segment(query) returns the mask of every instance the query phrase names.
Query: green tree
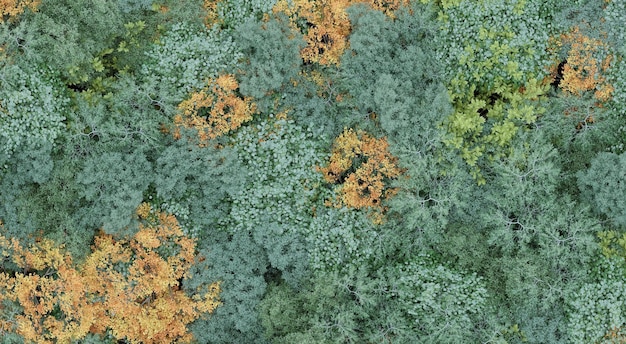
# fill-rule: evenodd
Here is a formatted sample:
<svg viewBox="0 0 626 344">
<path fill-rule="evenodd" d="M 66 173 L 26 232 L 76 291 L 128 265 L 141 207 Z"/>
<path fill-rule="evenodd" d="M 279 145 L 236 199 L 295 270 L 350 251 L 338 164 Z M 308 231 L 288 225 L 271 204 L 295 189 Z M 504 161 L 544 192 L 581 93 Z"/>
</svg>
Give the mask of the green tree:
<svg viewBox="0 0 626 344">
<path fill-rule="evenodd" d="M 581 193 L 581 197 L 591 206 L 594 211 L 605 216 L 610 223 L 621 227 L 626 226 L 626 203 L 623 196 L 626 194 L 626 184 L 623 179 L 626 172 L 626 153 L 618 154 L 605 152 L 596 155 L 588 169 L 577 174 L 578 178 L 578 185 Z"/>
<path fill-rule="evenodd" d="M 84 167 L 77 177 L 77 181 L 84 187 L 79 194 L 89 203 L 80 210 L 85 228 L 102 228 L 106 233 L 115 234 L 126 232 L 135 210 L 143 200 L 143 194 L 149 184 L 149 176 L 153 166 L 146 158 L 144 153 L 140 151 L 123 152 L 109 152 L 89 157 L 85 162 Z"/>
<path fill-rule="evenodd" d="M 64 123 L 68 111 L 69 99 L 63 91 L 63 87 L 54 73 L 36 68 L 27 68 L 2 60 L 0 70 L 0 142 L 2 149 L 0 156 L 4 156 L 4 159 L 10 158 L 13 152 L 20 146 L 26 149 L 40 145 L 52 144 L 66 127 Z"/>
<path fill-rule="evenodd" d="M 620 341 L 611 341 L 610 331 L 615 329 L 618 333 L 626 321 L 624 317 L 626 310 L 623 300 L 625 296 L 623 282 L 625 275 L 623 258 L 610 257 L 610 258 L 602 257 L 594 268 L 596 275 L 595 280 L 584 284 L 577 290 L 568 295 L 568 318 L 567 329 L 571 342 L 581 343 L 585 342 L 604 343 L 614 343 Z"/>
<path fill-rule="evenodd" d="M 266 21 L 249 19 L 238 25 L 233 33 L 237 45 L 243 54 L 241 82 L 241 92 L 245 95 L 253 97 L 259 103 L 261 112 L 271 110 L 275 100 L 281 98 L 284 90 L 300 71 L 302 64 L 302 60 L 299 55 L 300 49 L 305 45 L 301 35 L 290 28 L 285 17 L 278 16 Z"/>
<path fill-rule="evenodd" d="M 79 84 L 86 81 L 94 72 L 93 60 L 104 50 L 111 47 L 114 37 L 123 33 L 123 25 L 122 18 L 117 1 L 109 0 L 49 1 L 43 0 L 37 13 L 26 15 L 8 35 L 18 39 L 12 42 L 7 39 L 7 52 L 18 54 L 24 59 L 34 64 L 47 66 L 59 72 L 68 84 Z"/>
<path fill-rule="evenodd" d="M 223 291 L 220 296 L 224 305 L 217 309 L 209 319 L 200 319 L 189 326 L 191 330 L 197 340 L 202 343 L 221 343 L 225 344 L 234 342 L 249 343 L 264 343 L 263 334 L 263 328 L 258 318 L 258 305 L 266 290 L 266 280 L 272 273 L 267 271 L 270 264 L 262 247 L 255 242 L 249 233 L 241 232 L 230 234 L 223 231 L 214 231 L 209 238 L 198 241 L 199 253 L 206 258 L 192 267 L 190 279 L 182 286 L 186 289 L 193 290 L 210 278 L 220 279 Z"/>
<path fill-rule="evenodd" d="M 203 89 L 208 78 L 215 78 L 221 73 L 228 73 L 233 72 L 242 55 L 230 36 L 214 28 L 210 29 L 196 23 L 181 22 L 174 25 L 159 38 L 159 42 L 148 51 L 140 72 L 138 79 L 142 81 L 144 92 L 152 100 L 153 104 L 161 108 L 171 117 L 175 112 L 174 107 L 184 100 L 191 91 Z"/>
<path fill-rule="evenodd" d="M 239 191 L 246 176 L 239 173 L 232 173 L 243 169 L 237 159 L 237 153 L 232 148 L 226 147 L 219 149 L 212 146 L 200 147 L 192 141 L 188 142 L 193 137 L 187 137 L 180 140 L 171 142 L 158 153 L 152 175 L 154 192 L 147 197 L 155 197 L 148 201 L 155 203 L 156 207 L 173 207 L 179 214 L 181 224 L 195 232 L 202 238 L 210 238 L 212 228 L 230 214 L 230 198 Z"/>
<path fill-rule="evenodd" d="M 544 80 L 547 75 L 546 67 L 552 60 L 548 38 L 556 32 L 549 24 L 551 10 L 536 2 L 502 0 L 485 2 L 459 1 L 444 7 L 439 16 L 441 32 L 436 36 L 437 60 L 443 62 L 444 76 L 455 111 L 446 120 L 444 124 L 448 134 L 445 141 L 447 146 L 458 152 L 468 164 L 473 175 L 480 184 L 486 181 L 480 174 L 480 169 L 494 159 L 507 156 L 513 138 L 536 120 L 545 110 L 535 101 L 546 93 L 548 88 Z"/>
</svg>

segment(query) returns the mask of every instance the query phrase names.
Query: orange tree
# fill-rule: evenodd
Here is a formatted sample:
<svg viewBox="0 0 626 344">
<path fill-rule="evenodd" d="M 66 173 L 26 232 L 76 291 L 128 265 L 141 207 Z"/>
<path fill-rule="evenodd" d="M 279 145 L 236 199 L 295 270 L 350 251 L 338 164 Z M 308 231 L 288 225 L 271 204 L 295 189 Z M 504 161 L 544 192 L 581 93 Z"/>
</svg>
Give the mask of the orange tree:
<svg viewBox="0 0 626 344">
<path fill-rule="evenodd" d="M 605 101 L 609 99 L 614 88 L 607 82 L 603 73 L 607 71 L 611 63 L 612 55 L 607 53 L 608 45 L 600 39 L 589 37 L 584 34 L 579 26 L 575 26 L 567 33 L 560 35 L 560 40 L 557 44 L 567 49 L 567 55 L 566 62 L 563 66 L 562 75 L 562 80 L 559 85 L 567 93 L 579 96 L 586 91 L 594 91 L 594 97 L 600 101 Z"/>
<path fill-rule="evenodd" d="M 240 127 L 243 123 L 252 119 L 252 115 L 256 112 L 256 106 L 250 97 L 240 97 L 236 92 L 239 87 L 238 83 L 234 76 L 227 74 L 208 81 L 208 86 L 197 92 L 192 93 L 190 97 L 179 104 L 179 113 L 174 118 L 174 124 L 178 127 L 195 128 L 198 132 L 198 138 L 203 143 L 209 140 L 214 139 Z M 180 137 L 178 129 L 174 134 L 176 138 Z"/>
<path fill-rule="evenodd" d="M 326 65 L 338 64 L 341 56 L 348 45 L 348 37 L 351 31 L 351 24 L 346 9 L 355 4 L 364 3 L 393 17 L 393 12 L 403 5 L 407 5 L 409 1 L 403 0 L 382 1 L 378 0 L 323 0 L 319 1 L 305 0 L 297 0 L 293 1 L 279 0 L 272 10 L 276 13 L 283 13 L 290 17 L 293 26 L 303 31 L 307 45 L 301 52 L 302 58 L 308 62 L 314 62 Z"/>
<path fill-rule="evenodd" d="M 30 8 L 34 12 L 40 4 L 40 0 L 0 0 L 0 11 L 1 15 L 0 19 L 0 23 L 8 19 L 13 20 L 19 15 L 23 13 L 26 8 Z"/>
<path fill-rule="evenodd" d="M 0 271 L 0 310 L 11 303 L 19 305 L 20 312 L 12 317 L 0 320 L 0 333 L 17 333 L 28 342 L 43 343 L 66 343 L 83 338 L 89 334 L 109 334 L 118 339 L 124 339 L 132 343 L 163 343 L 190 342 L 192 337 L 186 326 L 206 313 L 211 313 L 219 304 L 220 283 L 216 282 L 190 296 L 183 291 L 180 284 L 195 261 L 195 240 L 184 236 L 174 216 L 150 210 L 150 206 L 143 204 L 138 211 L 138 215 L 143 221 L 133 238 L 117 240 L 113 236 L 102 233 L 95 238 L 92 253 L 79 265 L 73 263 L 71 256 L 45 238 L 28 248 L 22 247 L 18 241 L 0 236 L 1 255 L 5 262 L 11 261 L 17 268 L 16 272 Z"/>
<path fill-rule="evenodd" d="M 346 129 L 334 142 L 330 159 L 328 165 L 319 169 L 323 174 L 326 181 L 338 185 L 336 189 L 338 195 L 337 199 L 333 204 L 339 207 L 344 206 L 351 208 L 374 210 L 376 222 L 381 220 L 379 215 L 383 213 L 382 201 L 394 195 L 396 190 L 386 188 L 385 181 L 402 175 L 402 171 L 397 165 L 397 160 L 389 151 L 388 143 L 385 138 L 378 139 L 362 131 L 355 132 L 351 129 Z"/>
</svg>

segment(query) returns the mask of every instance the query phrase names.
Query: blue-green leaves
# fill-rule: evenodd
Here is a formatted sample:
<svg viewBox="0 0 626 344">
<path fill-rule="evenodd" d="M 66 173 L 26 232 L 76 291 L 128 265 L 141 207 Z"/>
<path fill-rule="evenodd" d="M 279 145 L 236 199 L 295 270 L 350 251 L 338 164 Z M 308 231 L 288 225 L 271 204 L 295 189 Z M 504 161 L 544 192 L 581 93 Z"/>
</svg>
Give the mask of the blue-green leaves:
<svg viewBox="0 0 626 344">
<path fill-rule="evenodd" d="M 404 309 L 413 320 L 418 338 L 423 342 L 451 342 L 451 337 L 462 338 L 474 329 L 475 319 L 485 311 L 488 294 L 486 287 L 482 279 L 474 274 L 459 273 L 443 266 L 434 264 L 428 256 L 418 256 L 412 261 L 398 267 L 397 274 L 397 294 Z"/>
<path fill-rule="evenodd" d="M 46 71 L 36 69 L 26 70 L 16 65 L 5 65 L 0 72 L 0 145 L 3 153 L 9 156 L 20 146 L 31 147 L 39 145 L 51 144 L 63 131 L 65 127 L 63 122 L 67 113 L 69 100 L 64 95 L 58 81 Z"/>
<path fill-rule="evenodd" d="M 83 221 L 88 226 L 94 226 L 91 228 L 101 228 L 108 233 L 122 233 L 127 230 L 126 226 L 130 223 L 133 213 L 142 200 L 144 191 L 148 186 L 149 182 L 148 175 L 153 168 L 144 155 L 140 150 L 125 154 L 119 153 L 107 153 L 89 158 L 85 163 L 84 169 L 77 177 L 78 182 L 84 187 L 81 193 L 91 205 L 82 209 L 85 211 Z"/>
<path fill-rule="evenodd" d="M 220 72 L 229 72 L 233 70 L 242 56 L 230 37 L 220 32 L 216 29 L 207 29 L 203 26 L 184 23 L 178 23 L 173 26 L 147 54 L 147 58 L 141 69 L 141 76 L 151 87 L 148 91 L 151 97 L 159 101 L 176 104 L 180 102 L 194 89 L 198 90 L 204 87 L 208 78 L 216 77 Z"/>
<path fill-rule="evenodd" d="M 626 173 L 626 152 L 619 155 L 613 153 L 600 153 L 592 160 L 589 170 L 578 172 L 578 184 L 582 193 L 582 197 L 587 200 L 595 211 L 606 216 L 608 220 L 617 226 L 626 226 L 626 184 L 624 180 Z"/>
</svg>

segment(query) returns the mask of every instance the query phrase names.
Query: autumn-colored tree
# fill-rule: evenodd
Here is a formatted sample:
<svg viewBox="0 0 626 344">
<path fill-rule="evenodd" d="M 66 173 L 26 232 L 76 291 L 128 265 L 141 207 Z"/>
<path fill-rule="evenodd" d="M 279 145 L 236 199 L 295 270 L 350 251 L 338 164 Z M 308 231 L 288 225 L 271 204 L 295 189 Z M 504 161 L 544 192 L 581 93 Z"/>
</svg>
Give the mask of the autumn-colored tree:
<svg viewBox="0 0 626 344">
<path fill-rule="evenodd" d="M 238 83 L 233 75 L 227 74 L 209 80 L 207 87 L 197 92 L 192 93 L 189 98 L 180 103 L 178 107 L 180 111 L 174 118 L 174 124 L 178 127 L 195 128 L 198 132 L 198 137 L 202 143 L 220 136 L 238 128 L 245 122 L 251 120 L 253 115 L 256 111 L 256 107 L 251 98 L 239 96 L 236 91 L 239 87 Z M 180 138 L 179 131 L 174 131 L 175 138 Z"/>
<path fill-rule="evenodd" d="M 374 9 L 382 11 L 393 18 L 393 12 L 401 6 L 409 4 L 407 0 L 393 0 L 389 1 L 373 0 L 323 0 L 319 1 L 307 0 L 297 0 L 293 1 L 279 0 L 274 7 L 274 13 L 285 13 L 291 20 L 292 26 L 304 33 L 307 45 L 301 52 L 301 56 L 305 61 L 323 64 L 323 65 L 338 64 L 341 56 L 347 47 L 351 26 L 346 9 L 355 4 L 361 3 L 370 5 Z"/>
<path fill-rule="evenodd" d="M 0 236 L 2 258 L 11 260 L 21 271 L 14 273 L 0 272 L 0 303 L 11 302 L 20 306 L 23 310 L 12 319 L 0 321 L 0 331 L 13 332 L 23 336 L 26 342 L 45 343 L 66 343 L 83 338 L 89 333 L 102 334 L 108 332 L 118 339 L 124 339 L 132 343 L 161 343 L 190 342 L 192 337 L 186 326 L 205 313 L 210 313 L 220 305 L 218 297 L 220 290 L 219 282 L 213 283 L 204 291 L 199 290 L 191 297 L 181 290 L 180 281 L 185 277 L 195 260 L 195 240 L 185 237 L 173 215 L 152 211 L 149 205 L 144 204 L 138 208 L 138 216 L 143 220 L 138 232 L 129 240 L 116 240 L 112 235 L 100 234 L 94 240 L 93 253 L 81 264 L 75 267 L 70 256 L 50 241 L 43 239 L 27 249 L 23 248 L 17 240 L 11 240 Z"/>
<path fill-rule="evenodd" d="M 386 188 L 385 181 L 400 176 L 403 171 L 397 166 L 397 159 L 389 153 L 388 141 L 384 138 L 378 139 L 362 131 L 356 132 L 352 129 L 346 129 L 334 142 L 329 163 L 326 167 L 319 168 L 327 182 L 339 185 L 335 188 L 338 195 L 337 201 L 331 203 L 338 207 L 345 206 L 351 208 L 363 208 L 372 210 L 379 215 L 384 211 L 382 201 L 394 195 L 397 190 Z M 380 216 L 375 216 L 375 220 L 381 220 Z"/>
<path fill-rule="evenodd" d="M 205 21 L 206 25 L 209 27 L 216 23 L 218 20 L 219 15 L 218 17 L 217 7 L 220 0 L 204 0 L 203 6 L 206 12 Z"/>
<path fill-rule="evenodd" d="M 26 8 L 29 8 L 33 11 L 35 11 L 39 5 L 41 1 L 39 0 L 0 0 L 0 12 L 1 14 L 0 19 L 0 23 L 1 23 L 9 19 L 13 19 L 19 15 L 23 13 Z"/>
<path fill-rule="evenodd" d="M 594 91 L 594 95 L 597 100 L 602 102 L 608 100 L 611 96 L 613 89 L 612 85 L 608 84 L 603 74 L 610 66 L 613 55 L 607 54 L 601 55 L 607 51 L 607 44 L 599 39 L 589 37 L 584 34 L 579 26 L 574 26 L 569 33 L 561 34 L 559 45 L 564 46 L 568 49 L 566 62 L 562 68 L 562 79 L 559 85 L 566 92 L 580 97 L 584 91 Z"/>
<path fill-rule="evenodd" d="M 626 329 L 623 327 L 614 327 L 606 333 L 603 339 L 602 343 L 619 344 L 625 344 L 626 342 Z"/>
</svg>

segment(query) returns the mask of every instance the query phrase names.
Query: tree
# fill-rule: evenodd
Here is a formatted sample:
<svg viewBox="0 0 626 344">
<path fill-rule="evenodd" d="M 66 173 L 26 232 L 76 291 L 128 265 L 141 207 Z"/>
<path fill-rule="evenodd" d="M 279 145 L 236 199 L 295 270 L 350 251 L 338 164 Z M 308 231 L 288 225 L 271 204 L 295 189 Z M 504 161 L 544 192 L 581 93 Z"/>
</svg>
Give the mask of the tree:
<svg viewBox="0 0 626 344">
<path fill-rule="evenodd" d="M 224 147 L 218 148 L 211 145 L 202 147 L 197 144 L 197 133 L 193 132 L 187 133 L 183 132 L 186 138 L 170 142 L 156 154 L 151 183 L 144 195 L 144 200 L 149 201 L 156 208 L 170 211 L 177 214 L 183 229 L 196 234 L 199 239 L 210 238 L 217 224 L 228 216 L 231 210 L 231 197 L 242 189 L 246 176 L 242 173 L 233 173 L 244 170 L 239 162 L 237 152 L 231 147 Z"/>
<path fill-rule="evenodd" d="M 191 92 L 203 89 L 207 84 L 207 78 L 217 78 L 220 73 L 225 74 L 234 72 L 237 63 L 242 57 L 231 36 L 214 29 L 208 29 L 200 25 L 193 25 L 193 23 L 181 22 L 171 26 L 159 39 L 147 53 L 140 70 L 139 76 L 146 94 L 153 100 L 153 104 L 162 108 L 168 116 L 174 116 L 176 108 Z"/>
<path fill-rule="evenodd" d="M 306 62 L 317 63 L 324 65 L 335 65 L 339 63 L 340 57 L 348 46 L 347 41 L 352 27 L 345 10 L 356 3 L 366 3 L 392 17 L 395 10 L 409 3 L 404 0 L 384 1 L 344 0 L 331 2 L 324 0 L 320 1 L 300 0 L 291 2 L 283 0 L 278 0 L 273 9 L 274 13 L 284 13 L 291 19 L 292 27 L 303 32 L 307 45 L 301 50 L 301 56 Z"/>
<path fill-rule="evenodd" d="M 453 1 L 445 5 L 439 17 L 442 33 L 436 37 L 436 58 L 444 64 L 444 76 L 455 111 L 443 122 L 448 133 L 445 142 L 448 147 L 458 152 L 465 161 L 476 180 L 481 184 L 487 181 L 480 175 L 480 169 L 492 160 L 506 157 L 514 137 L 534 123 L 546 111 L 539 102 L 549 89 L 545 67 L 552 59 L 552 53 L 548 48 L 550 35 L 554 34 L 554 29 L 547 25 L 552 10 L 544 11 L 543 6 L 536 3 L 523 1 L 501 1 L 489 2 Z"/>
<path fill-rule="evenodd" d="M 79 211 L 83 217 L 82 225 L 88 228 L 102 228 L 105 232 L 110 234 L 130 231 L 132 227 L 127 227 L 131 222 L 133 212 L 143 200 L 143 194 L 150 182 L 149 175 L 152 169 L 152 165 L 141 151 L 132 151 L 125 154 L 117 152 L 109 152 L 98 155 L 92 156 L 85 161 L 84 167 L 77 177 L 77 181 L 83 186 L 81 196 L 89 203 Z"/>
<path fill-rule="evenodd" d="M 243 55 L 240 72 L 241 93 L 259 100 L 265 100 L 261 106 L 261 111 L 273 111 L 278 92 L 284 92 L 297 77 L 302 67 L 302 60 L 299 55 L 299 51 L 305 46 L 300 34 L 291 30 L 285 18 L 279 15 L 266 21 L 259 21 L 250 19 L 240 24 L 233 32 L 234 38 Z"/>
<path fill-rule="evenodd" d="M 365 264 L 338 272 L 319 271 L 312 275 L 303 287 L 295 289 L 285 284 L 270 284 L 266 296 L 260 305 L 260 316 L 269 339 L 276 343 L 353 343 L 376 342 L 470 343 L 482 341 L 484 333 L 477 329 L 481 313 L 486 310 L 487 291 L 483 281 L 475 275 L 455 271 L 438 264 L 423 255 L 415 258 L 409 263 L 396 265 L 392 263 L 379 269 Z"/>
<path fill-rule="evenodd" d="M 26 69 L 8 61 L 1 61 L 0 80 L 0 141 L 3 147 L 0 154 L 9 156 L 19 147 L 32 147 L 53 143 L 65 128 L 64 123 L 68 109 L 69 101 L 57 77 L 52 73 L 33 68 Z"/>
<path fill-rule="evenodd" d="M 613 56 L 604 53 L 605 57 L 601 60 L 595 56 L 607 49 L 607 45 L 598 39 L 594 39 L 586 36 L 582 33 L 580 28 L 576 26 L 567 34 L 561 35 L 561 44 L 569 46 L 568 55 L 562 71 L 562 80 L 559 85 L 563 90 L 579 97 L 583 91 L 594 91 L 594 97 L 600 101 L 605 101 L 609 99 L 614 87 L 606 82 L 606 78 L 601 74 L 609 68 Z"/>
<path fill-rule="evenodd" d="M 233 75 L 221 75 L 214 80 L 209 79 L 207 87 L 191 94 L 190 98 L 179 104 L 180 113 L 174 117 L 174 125 L 178 127 L 195 128 L 198 132 L 198 136 L 201 144 L 206 145 L 208 141 L 228 133 L 238 128 L 244 123 L 252 119 L 252 115 L 256 112 L 256 106 L 249 97 L 239 97 L 235 92 L 240 86 Z M 180 138 L 180 134 L 174 131 L 175 138 Z"/>
<path fill-rule="evenodd" d="M 116 339 L 125 339 L 132 343 L 158 343 L 189 342 L 192 338 L 186 326 L 206 313 L 212 313 L 219 305 L 220 283 L 216 282 L 196 290 L 191 297 L 181 289 L 180 281 L 189 276 L 188 272 L 196 260 L 195 241 L 184 236 L 174 216 L 154 211 L 146 203 L 137 209 L 137 215 L 144 221 L 138 232 L 129 240 L 121 239 L 102 233 L 95 238 L 92 252 L 83 263 L 77 266 L 72 262 L 72 257 L 65 253 L 51 241 L 44 239 L 27 249 L 21 246 L 17 240 L 0 237 L 3 260 L 9 259 L 19 269 L 15 272 L 5 271 L 0 272 L 0 300 L 3 304 L 14 303 L 22 307 L 22 311 L 9 321 L 3 321 L 1 328 L 21 335 L 25 340 L 39 343 L 68 342 L 84 338 L 88 333 L 103 334 L 109 331 Z"/>
<path fill-rule="evenodd" d="M 582 195 L 583 200 L 588 201 L 593 210 L 605 216 L 612 223 L 617 226 L 626 226 L 626 204 L 623 197 L 626 192 L 626 184 L 624 183 L 623 176 L 626 171 L 626 153 L 619 154 L 604 152 L 597 155 L 591 162 L 591 166 L 585 171 L 581 171 L 577 174 L 578 180 L 578 185 Z"/>
<path fill-rule="evenodd" d="M 7 50 L 11 52 L 32 64 L 48 66 L 59 73 L 65 82 L 70 85 L 78 85 L 87 81 L 94 74 L 95 70 L 93 63 L 95 58 L 104 50 L 111 47 L 115 37 L 124 34 L 122 17 L 117 2 L 108 0 L 88 0 L 70 1 L 62 0 L 58 1 L 42 0 L 37 12 L 23 17 L 11 33 L 17 40 L 7 40 Z"/>
<path fill-rule="evenodd" d="M 244 22 L 260 20 L 266 15 L 272 13 L 272 8 L 275 4 L 277 0 L 216 0 L 204 0 L 204 7 L 207 13 L 205 20 L 207 26 L 211 27 L 218 26 L 219 28 L 228 30 L 235 29 L 240 29 Z"/>
<path fill-rule="evenodd" d="M 40 3 L 40 0 L 8 0 L 3 2 L 0 6 L 0 23 L 6 21 L 8 16 L 8 20 L 15 20 L 17 16 L 18 16 L 24 12 L 26 8 L 30 9 L 32 11 L 36 11 Z"/>
<path fill-rule="evenodd" d="M 567 297 L 568 313 L 567 330 L 571 341 L 580 342 L 615 343 L 623 343 L 624 336 L 623 332 L 625 307 L 622 301 L 624 297 L 623 279 L 625 271 L 623 252 L 600 257 L 594 265 L 595 278 L 581 286 Z"/>
<path fill-rule="evenodd" d="M 329 162 L 327 166 L 320 168 L 326 182 L 339 185 L 336 191 L 338 195 L 337 200 L 331 200 L 330 203 L 338 207 L 344 206 L 352 208 L 362 208 L 374 210 L 381 216 L 384 210 L 382 203 L 395 194 L 395 190 L 385 187 L 385 181 L 401 176 L 402 171 L 397 165 L 397 159 L 389 153 L 388 144 L 385 138 L 377 139 L 362 131 L 356 132 L 351 129 L 347 129 L 335 140 Z M 377 216 L 374 221 L 380 221 L 383 219 Z"/>
</svg>

